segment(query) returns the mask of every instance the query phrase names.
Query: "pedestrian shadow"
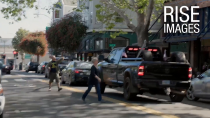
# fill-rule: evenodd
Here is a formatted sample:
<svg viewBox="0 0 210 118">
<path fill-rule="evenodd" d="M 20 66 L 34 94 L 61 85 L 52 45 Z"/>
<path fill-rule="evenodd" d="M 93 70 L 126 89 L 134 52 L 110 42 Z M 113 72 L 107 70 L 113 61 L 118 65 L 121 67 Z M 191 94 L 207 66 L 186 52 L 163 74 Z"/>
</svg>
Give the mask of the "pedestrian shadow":
<svg viewBox="0 0 210 118">
<path fill-rule="evenodd" d="M 138 110 L 135 110 L 129 107 L 126 107 L 116 102 L 114 103 L 107 101 L 104 103 L 98 103 L 96 97 L 87 96 L 86 100 L 88 101 L 85 103 L 81 100 L 80 99 L 82 95 L 81 93 L 71 92 L 66 93 L 66 90 L 64 94 L 64 92 L 50 91 L 52 92 L 45 92 L 37 94 L 33 92 L 31 94 L 25 93 L 21 93 L 19 96 L 6 98 L 8 99 L 7 100 L 5 111 L 4 118 L 19 118 L 17 117 L 26 118 L 34 117 L 39 118 L 65 118 L 74 117 L 81 118 L 88 117 L 93 118 L 91 117 L 106 118 L 132 118 L 136 117 L 140 118 L 155 117 L 155 115 L 146 113 L 142 111 Z M 201 116 L 188 113 L 172 114 L 171 112 L 172 115 L 176 115 L 180 117 L 181 118 L 199 118 L 203 116 Z M 115 96 L 122 97 L 122 95 L 116 94 L 113 97 Z M 107 93 L 108 96 L 111 93 Z M 143 106 L 147 106 L 145 105 L 140 105 Z"/>
<path fill-rule="evenodd" d="M 102 95 L 108 97 L 109 97 L 120 100 L 125 102 L 132 103 L 140 103 L 155 104 L 172 104 L 172 102 L 168 101 L 164 101 L 160 99 L 148 98 L 141 96 L 139 96 L 139 95 L 130 101 L 126 101 L 124 98 L 123 94 L 122 93 L 118 93 L 114 92 L 115 93 L 111 92 L 107 92 Z"/>
</svg>

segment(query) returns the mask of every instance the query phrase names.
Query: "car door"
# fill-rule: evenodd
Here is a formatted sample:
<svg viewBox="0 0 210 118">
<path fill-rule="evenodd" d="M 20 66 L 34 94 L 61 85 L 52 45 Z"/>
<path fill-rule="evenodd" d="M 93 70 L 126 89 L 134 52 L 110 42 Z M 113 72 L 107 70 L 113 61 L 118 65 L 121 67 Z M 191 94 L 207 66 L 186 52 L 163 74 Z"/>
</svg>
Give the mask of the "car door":
<svg viewBox="0 0 210 118">
<path fill-rule="evenodd" d="M 206 98 L 210 98 L 210 69 L 208 70 L 204 73 L 208 76 L 204 78 L 202 82 L 203 90 L 203 97 Z"/>
<path fill-rule="evenodd" d="M 206 90 L 205 83 L 206 79 L 207 81 L 208 76 L 208 72 L 207 71 L 205 72 L 200 75 L 198 76 L 200 77 L 195 78 L 193 82 L 194 82 L 193 85 L 193 93 L 196 95 L 194 96 L 200 97 L 205 96 L 205 90 L 206 92 L 205 88 Z"/>
<path fill-rule="evenodd" d="M 113 76 L 113 70 L 114 72 L 113 68 L 114 70 L 113 64 L 114 66 L 114 57 L 116 53 L 117 50 L 115 49 L 113 50 L 111 50 L 113 51 L 109 54 L 108 59 L 107 61 L 103 63 L 102 68 L 103 78 L 106 84 L 107 82 L 108 85 L 112 85 L 116 84 L 116 77 Z"/>
<path fill-rule="evenodd" d="M 38 70 L 41 71 L 41 67 L 43 66 L 43 62 L 38 66 Z"/>
<path fill-rule="evenodd" d="M 117 51 L 116 52 L 113 58 L 113 63 L 111 63 L 109 67 L 110 67 L 111 73 L 110 72 L 111 78 L 113 78 L 112 82 L 113 80 L 113 83 L 117 84 L 121 81 L 117 81 L 121 78 L 119 77 L 118 79 L 118 76 L 117 76 L 120 71 L 118 69 L 118 65 L 122 55 L 123 50 L 120 48 L 115 50 Z"/>
<path fill-rule="evenodd" d="M 71 62 L 66 66 L 65 71 L 63 71 L 64 76 L 64 80 L 67 81 L 68 79 L 68 75 L 69 77 L 68 73 L 68 69 L 70 66 Z"/>
</svg>

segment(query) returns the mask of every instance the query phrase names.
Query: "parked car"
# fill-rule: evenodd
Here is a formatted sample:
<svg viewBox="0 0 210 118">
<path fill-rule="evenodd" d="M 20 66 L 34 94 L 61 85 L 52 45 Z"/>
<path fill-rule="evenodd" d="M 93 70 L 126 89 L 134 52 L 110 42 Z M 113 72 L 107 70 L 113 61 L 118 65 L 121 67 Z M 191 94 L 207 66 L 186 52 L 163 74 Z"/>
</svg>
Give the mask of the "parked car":
<svg viewBox="0 0 210 118">
<path fill-rule="evenodd" d="M 5 106 L 5 97 L 3 93 L 3 89 L 1 83 L 0 85 L 0 104 L 1 102 L 0 107 L 0 118 L 3 118 L 3 114 Z"/>
<path fill-rule="evenodd" d="M 73 62 L 70 62 L 67 66 L 62 72 L 61 74 L 61 78 L 62 84 L 68 83 L 69 85 L 73 84 L 82 83 L 80 84 L 84 83 L 87 84 L 89 78 L 90 72 L 90 71 L 92 64 L 87 62 L 75 61 L 71 61 Z"/>
<path fill-rule="evenodd" d="M 3 93 L 4 92 L 1 84 L 2 76 L 2 71 L 3 65 L 1 61 L 0 62 L 0 104 L 1 102 L 0 107 L 0 118 L 3 118 L 3 114 L 5 106 L 5 97 Z"/>
<path fill-rule="evenodd" d="M 9 65 L 7 65 L 3 64 L 2 68 L 2 72 L 8 74 L 10 74 L 11 73 L 11 69 Z"/>
<path fill-rule="evenodd" d="M 200 98 L 209 99 L 210 99 L 210 85 L 209 87 L 210 83 L 210 69 L 209 69 L 203 73 L 199 75 L 195 78 L 192 79 L 191 84 L 187 92 L 186 96 L 188 100 L 195 101 L 199 100 Z"/>
<path fill-rule="evenodd" d="M 64 58 L 64 60 L 58 65 L 61 72 L 66 66 L 67 66 L 69 62 L 70 62 L 68 58 Z M 49 71 L 46 65 L 45 68 L 45 78 L 48 78 L 49 76 Z M 60 59 L 60 57 L 56 57 L 56 60 Z M 51 60 L 50 59 L 50 61 L 51 61 Z M 60 75 L 60 74 L 59 73 L 59 75 Z"/>
<path fill-rule="evenodd" d="M 104 61 L 99 63 L 98 66 L 99 72 L 102 79 L 101 86 L 101 93 L 104 93 L 106 85 L 113 87 L 123 87 L 123 92 L 125 100 L 130 100 L 134 98 L 139 94 L 143 94 L 144 92 L 148 92 L 152 94 L 160 94 L 169 95 L 171 101 L 176 102 L 180 102 L 185 98 L 186 92 L 190 85 L 190 80 L 192 76 L 192 69 L 189 64 L 186 60 L 184 53 L 180 52 L 173 53 L 171 57 L 171 62 L 166 62 L 163 60 L 163 56 L 160 49 L 157 47 L 147 48 L 146 46 L 142 51 L 138 58 L 137 56 L 141 48 L 137 46 L 127 46 L 129 47 L 116 48 L 112 50 L 108 57 Z"/>
<path fill-rule="evenodd" d="M 43 74 L 45 71 L 45 65 L 46 67 L 49 62 L 43 62 L 38 66 L 37 71 L 37 73 L 39 73 Z"/>
<path fill-rule="evenodd" d="M 29 62 L 26 66 L 25 70 L 27 71 L 25 72 L 34 71 L 37 73 L 37 69 L 39 64 L 36 62 Z"/>
</svg>

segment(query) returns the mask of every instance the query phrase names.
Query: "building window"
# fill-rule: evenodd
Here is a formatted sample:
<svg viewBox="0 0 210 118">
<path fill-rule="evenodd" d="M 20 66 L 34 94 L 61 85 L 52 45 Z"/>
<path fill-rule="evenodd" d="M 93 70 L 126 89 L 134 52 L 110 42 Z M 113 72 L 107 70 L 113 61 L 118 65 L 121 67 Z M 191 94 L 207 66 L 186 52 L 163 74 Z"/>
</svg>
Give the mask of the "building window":
<svg viewBox="0 0 210 118">
<path fill-rule="evenodd" d="M 86 50 L 89 50 L 89 40 L 87 40 L 85 44 L 86 44 Z"/>
<path fill-rule="evenodd" d="M 101 49 L 103 49 L 103 39 L 99 39 L 101 40 L 95 40 L 95 48 L 96 50 Z"/>
<path fill-rule="evenodd" d="M 55 18 L 59 18 L 60 16 L 60 10 L 55 10 Z"/>
<path fill-rule="evenodd" d="M 204 8 L 204 27 L 206 27 L 207 23 L 208 25 L 209 15 L 209 11 L 208 13 L 209 9 L 208 8 Z M 205 28 L 205 32 L 209 29 L 207 28 Z"/>
<path fill-rule="evenodd" d="M 118 23 L 122 23 L 123 21 L 123 19 L 118 13 L 115 17 L 115 22 Z"/>
<path fill-rule="evenodd" d="M 125 47 L 129 45 L 129 39 L 122 37 L 116 37 L 115 39 L 111 39 L 109 43 L 110 44 L 115 44 L 115 47 Z M 110 48 L 111 50 L 111 47 Z"/>
</svg>

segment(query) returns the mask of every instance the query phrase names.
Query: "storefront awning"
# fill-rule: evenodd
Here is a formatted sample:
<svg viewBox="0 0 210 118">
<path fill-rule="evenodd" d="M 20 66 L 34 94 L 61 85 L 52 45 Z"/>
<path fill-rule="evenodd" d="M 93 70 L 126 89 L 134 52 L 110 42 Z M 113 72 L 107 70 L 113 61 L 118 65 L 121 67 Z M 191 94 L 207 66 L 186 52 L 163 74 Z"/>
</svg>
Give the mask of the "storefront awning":
<svg viewBox="0 0 210 118">
<path fill-rule="evenodd" d="M 192 36 L 188 36 L 190 35 L 186 36 L 182 36 L 176 37 L 172 37 L 167 41 L 165 41 L 169 43 L 178 42 L 185 42 L 197 40 L 197 36 L 196 35 Z"/>
</svg>

